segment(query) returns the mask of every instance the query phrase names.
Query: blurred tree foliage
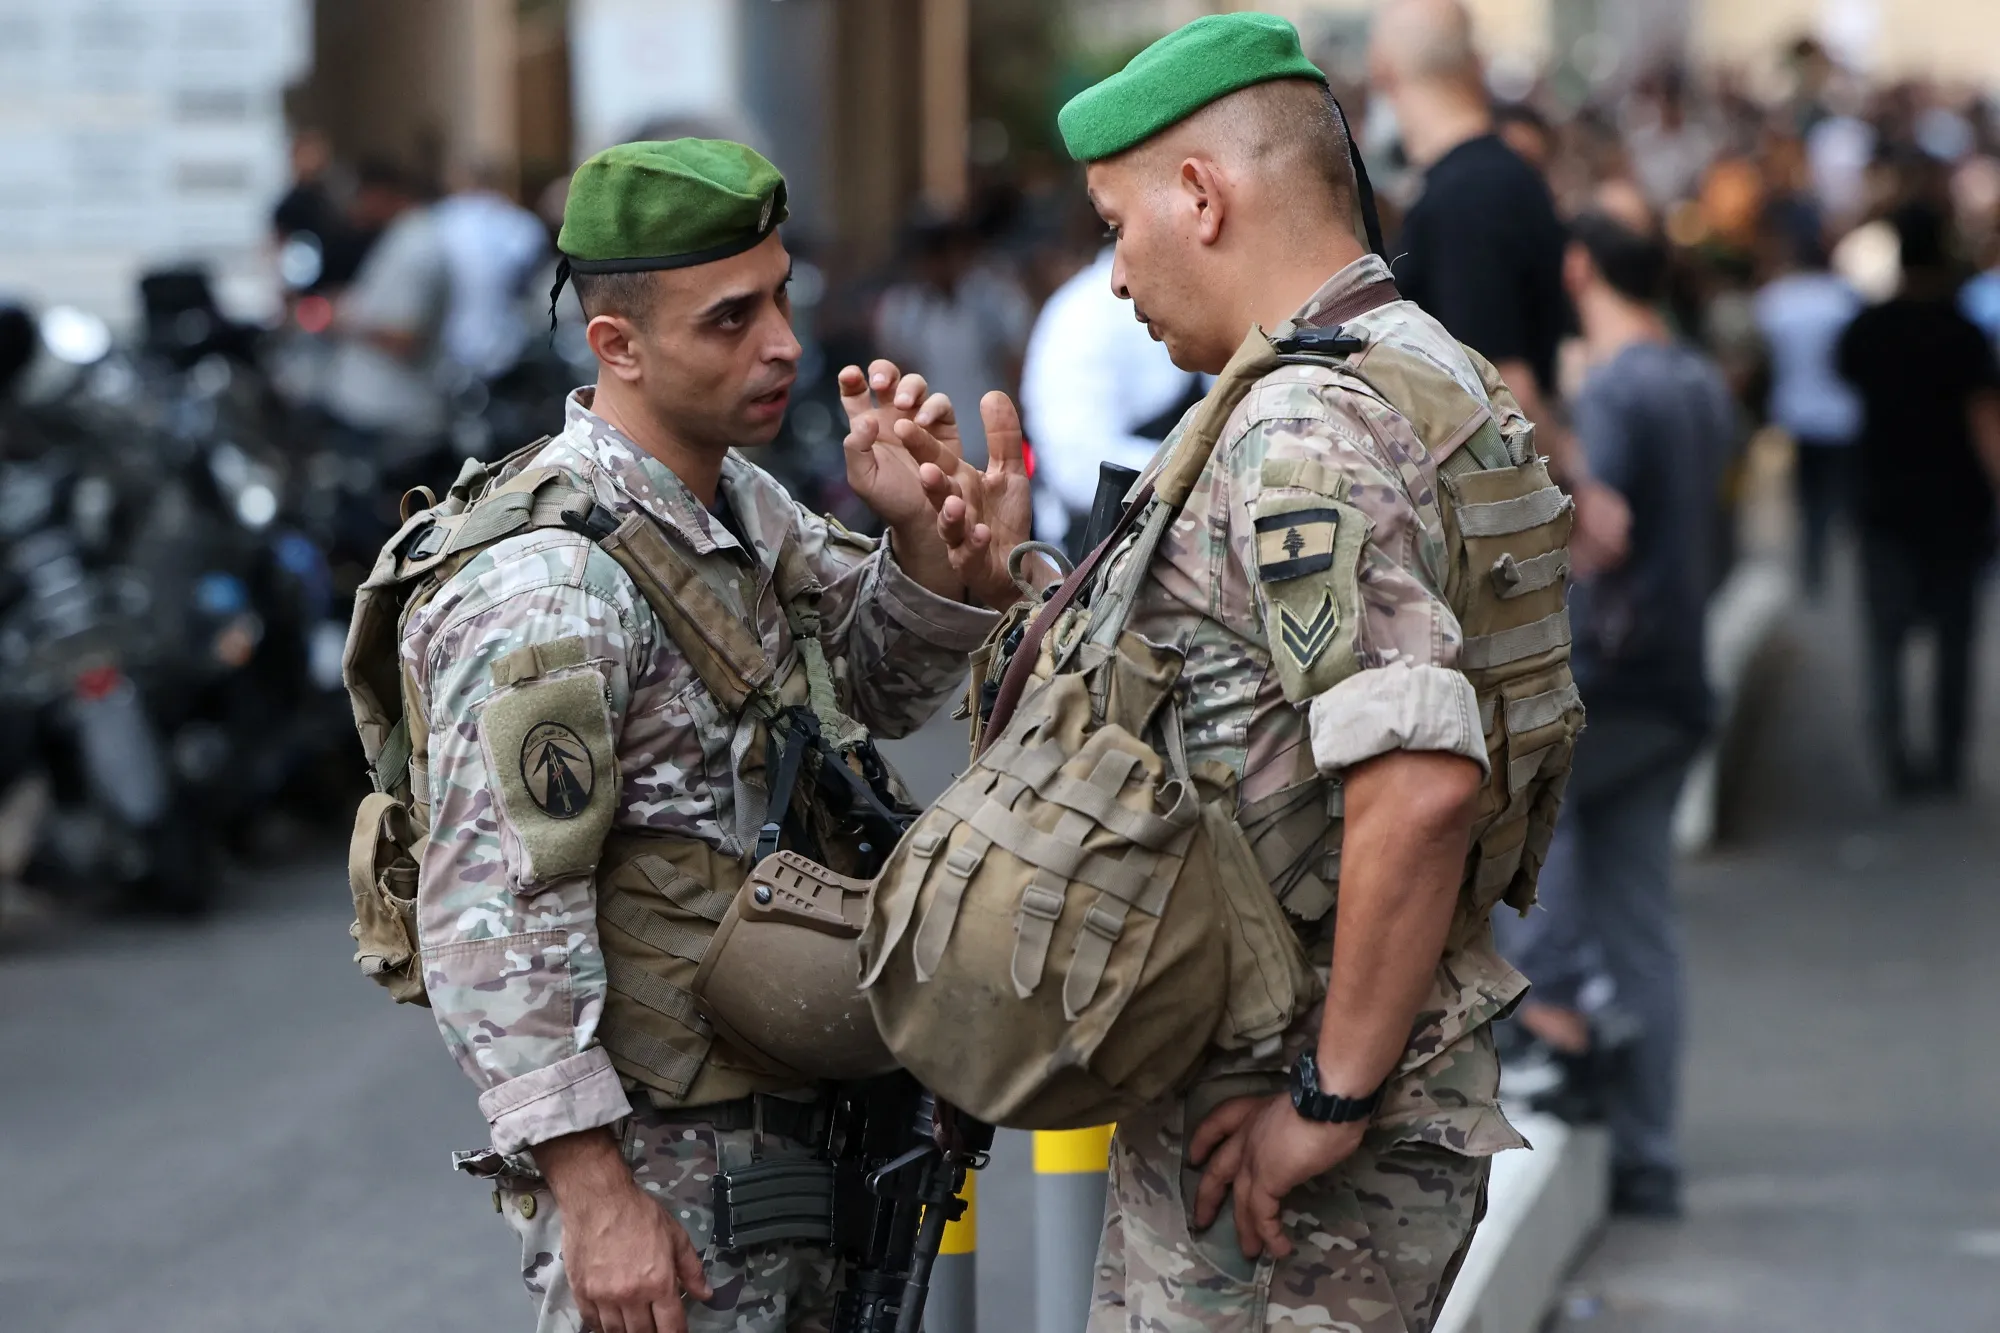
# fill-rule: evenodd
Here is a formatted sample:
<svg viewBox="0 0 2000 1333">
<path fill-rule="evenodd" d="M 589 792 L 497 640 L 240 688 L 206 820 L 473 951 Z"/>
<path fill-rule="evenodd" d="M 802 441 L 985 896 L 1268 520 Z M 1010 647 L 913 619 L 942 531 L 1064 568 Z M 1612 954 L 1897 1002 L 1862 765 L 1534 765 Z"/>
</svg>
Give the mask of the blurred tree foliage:
<svg viewBox="0 0 2000 1333">
<path fill-rule="evenodd" d="M 1056 129 L 1056 113 L 1070 96 L 1122 67 L 1147 41 L 1138 40 L 1105 50 L 1082 47 L 1065 15 L 1071 7 L 1060 0 L 971 0 L 971 106 L 973 118 L 997 121 L 1006 131 L 1011 156 L 1061 152 Z"/>
</svg>

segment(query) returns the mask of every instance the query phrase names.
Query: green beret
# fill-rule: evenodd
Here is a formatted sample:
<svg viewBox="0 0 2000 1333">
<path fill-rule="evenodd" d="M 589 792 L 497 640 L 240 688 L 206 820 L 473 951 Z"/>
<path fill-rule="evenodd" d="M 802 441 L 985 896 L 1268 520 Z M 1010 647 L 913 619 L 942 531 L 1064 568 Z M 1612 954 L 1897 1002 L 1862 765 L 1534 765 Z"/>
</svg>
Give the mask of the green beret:
<svg viewBox="0 0 2000 1333">
<path fill-rule="evenodd" d="M 1059 128 L 1072 158 L 1086 163 L 1114 156 L 1132 148 L 1220 98 L 1254 84 L 1285 78 L 1304 78 L 1326 83 L 1325 74 L 1305 57 L 1296 28 L 1284 18 L 1250 11 L 1201 17 L 1158 40 L 1134 57 L 1121 71 L 1076 95 L 1060 109 Z"/>
<path fill-rule="evenodd" d="M 575 272 L 595 274 L 677 268 L 717 261 L 749 250 L 770 234 L 787 216 L 785 181 L 775 167 L 755 150 L 730 141 L 685 138 L 670 141 L 625 143 L 604 150 L 580 165 L 572 178 L 557 246 Z"/>
</svg>

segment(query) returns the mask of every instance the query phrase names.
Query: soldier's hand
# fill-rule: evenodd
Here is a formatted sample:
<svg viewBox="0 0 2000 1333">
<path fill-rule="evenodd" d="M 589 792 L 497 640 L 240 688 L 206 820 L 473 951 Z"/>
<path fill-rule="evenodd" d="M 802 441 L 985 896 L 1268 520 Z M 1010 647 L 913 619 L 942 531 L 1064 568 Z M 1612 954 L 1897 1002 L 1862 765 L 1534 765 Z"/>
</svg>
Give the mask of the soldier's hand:
<svg viewBox="0 0 2000 1333">
<path fill-rule="evenodd" d="M 872 362 L 866 374 L 852 364 L 841 371 L 837 382 L 850 427 L 844 446 L 849 485 L 890 527 L 905 529 L 930 522 L 932 507 L 917 477 L 918 465 L 896 433 L 899 424 L 908 422 L 920 427 L 936 444 L 940 453 L 954 469 L 962 459 L 954 407 L 946 395 L 930 392 L 922 374 L 906 374 L 886 358 Z"/>
<path fill-rule="evenodd" d="M 983 472 L 966 463 L 918 422 L 898 423 L 895 431 L 919 466 L 919 482 L 936 513 L 938 533 L 950 554 L 952 566 L 974 597 L 991 607 L 1002 610 L 1022 597 L 1007 567 L 1013 548 L 1032 538 L 1032 492 L 1025 461 L 1024 437 L 1018 410 L 1006 393 L 995 391 L 986 394 L 979 405 L 988 445 L 988 466 Z"/>
<path fill-rule="evenodd" d="M 636 1184 L 610 1135 L 596 1131 L 568 1136 L 537 1147 L 534 1153 L 557 1198 L 562 1215 L 562 1261 L 585 1326 L 596 1333 L 685 1333 L 687 1323 L 682 1294 L 703 1301 L 714 1295 L 685 1228 Z"/>
<path fill-rule="evenodd" d="M 1246 1258 L 1254 1259 L 1267 1252 L 1277 1259 L 1289 1256 L 1294 1248 L 1282 1225 L 1279 1209 L 1286 1194 L 1336 1166 L 1358 1148 L 1367 1122 L 1333 1125 L 1314 1123 L 1299 1116 L 1286 1095 L 1240 1098 L 1223 1103 L 1202 1122 L 1188 1146 L 1189 1160 L 1205 1166 L 1195 1200 L 1194 1224 L 1198 1230 L 1210 1226 L 1219 1212 L 1225 1192 L 1233 1196 L 1234 1219 L 1239 1246 Z"/>
</svg>

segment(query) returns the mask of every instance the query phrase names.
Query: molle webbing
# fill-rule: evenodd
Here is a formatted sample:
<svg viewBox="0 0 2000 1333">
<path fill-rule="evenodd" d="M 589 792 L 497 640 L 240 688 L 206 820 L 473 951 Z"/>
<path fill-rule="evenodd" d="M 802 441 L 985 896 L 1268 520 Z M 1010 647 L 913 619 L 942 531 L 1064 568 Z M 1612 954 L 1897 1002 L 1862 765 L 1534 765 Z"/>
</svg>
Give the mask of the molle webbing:
<svg viewBox="0 0 2000 1333">
<path fill-rule="evenodd" d="M 1461 534 L 1466 537 L 1483 537 L 1513 535 L 1538 527 L 1558 517 L 1571 501 L 1556 487 L 1552 485 L 1508 500 L 1479 504 L 1460 505 L 1455 510 Z"/>
<path fill-rule="evenodd" d="M 626 571 L 661 621 L 674 645 L 685 655 L 706 689 L 729 714 L 753 706 L 768 717 L 776 714 L 775 671 L 761 642 L 647 515 L 637 511 L 625 518 L 613 533 L 599 540 L 599 546 Z"/>
<path fill-rule="evenodd" d="M 1460 661 L 1462 668 L 1469 671 L 1502 666 L 1534 657 L 1571 644 L 1571 631 L 1566 609 L 1559 609 L 1541 618 L 1527 624 L 1489 634 L 1468 637 L 1461 648 Z"/>
<path fill-rule="evenodd" d="M 1510 554 L 1498 559 L 1489 572 L 1495 591 L 1500 598 L 1509 600 L 1558 585 L 1568 576 L 1571 562 L 1568 550 L 1564 547 L 1525 559 L 1517 560 Z"/>
</svg>

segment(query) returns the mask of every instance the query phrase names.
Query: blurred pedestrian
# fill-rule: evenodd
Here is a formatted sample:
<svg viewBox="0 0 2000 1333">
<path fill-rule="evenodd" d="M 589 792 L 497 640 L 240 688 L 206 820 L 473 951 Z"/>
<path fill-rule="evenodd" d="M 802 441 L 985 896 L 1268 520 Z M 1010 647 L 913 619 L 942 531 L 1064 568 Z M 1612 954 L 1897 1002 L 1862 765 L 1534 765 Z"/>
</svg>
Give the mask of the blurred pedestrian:
<svg viewBox="0 0 2000 1333">
<path fill-rule="evenodd" d="M 879 354 L 899 364 L 922 364 L 932 388 L 959 404 L 977 404 L 986 392 L 997 389 L 1014 393 L 1034 312 L 1018 282 L 997 267 L 982 261 L 976 233 L 965 221 L 956 219 L 921 219 L 909 229 L 908 242 L 910 273 L 883 293 L 873 320 Z M 986 457 L 984 430 L 977 411 L 966 410 L 958 424 L 966 459 L 983 465 Z"/>
<path fill-rule="evenodd" d="M 1839 342 L 1836 365 L 1860 396 L 1859 509 L 1869 644 L 1872 721 L 1879 761 L 1893 794 L 1960 791 L 1969 734 L 1975 616 L 1981 571 L 1994 550 L 1995 488 L 2000 485 L 2000 378 L 1992 346 L 1958 307 L 1943 212 L 1925 203 L 1908 203 L 1893 215 L 1903 273 L 1899 294 L 1858 314 Z M 1927 624 L 1936 635 L 1931 761 L 1917 763 L 1905 732 L 1903 652 L 1914 630 Z"/>
<path fill-rule="evenodd" d="M 1658 311 L 1668 266 L 1668 250 L 1636 185 L 1620 182 L 1601 189 L 1593 207 L 1573 221 L 1564 279 L 1578 311 L 1590 370 L 1574 404 L 1577 436 L 1597 477 L 1617 488 L 1632 509 L 1631 542 L 1625 558 L 1572 590 L 1573 670 L 1590 718 L 1577 749 L 1562 815 L 1540 882 L 1541 910 L 1524 919 L 1496 919 L 1503 948 L 1535 987 L 1519 1012 L 1522 1025 L 1562 1057 L 1573 1079 L 1594 1083 L 1568 1092 L 1598 1101 L 1613 1135 L 1614 1212 L 1667 1218 L 1679 1211 L 1680 1162 L 1674 1127 L 1682 1046 L 1682 968 L 1672 878 L 1671 822 L 1683 777 L 1711 722 L 1703 624 L 1721 482 L 1736 436 L 1733 402 L 1718 368 L 1700 352 L 1674 339 Z M 1599 974 L 1610 980 L 1614 1007 L 1587 1015 L 1584 998 Z"/>
<path fill-rule="evenodd" d="M 1370 52 L 1371 83 L 1392 105 L 1406 155 L 1424 171 L 1423 192 L 1409 210 L 1392 252 L 1398 289 L 1495 365 L 1537 430 L 1539 444 L 1578 507 L 1571 549 L 1581 569 L 1601 568 L 1622 555 L 1630 518 L 1616 492 L 1591 478 L 1586 458 L 1556 420 L 1557 352 L 1569 318 L 1562 281 L 1564 236 L 1547 183 L 1497 134 L 1466 11 L 1457 0 L 1407 0 L 1379 15 Z"/>
<path fill-rule="evenodd" d="M 450 294 L 449 265 L 434 211 L 423 204 L 405 175 L 385 162 L 363 166 L 354 209 L 359 226 L 381 233 L 337 307 L 333 331 L 338 342 L 322 390 L 322 406 L 341 425 L 363 435 L 413 437 L 434 436 L 444 428 L 444 401 L 436 378 L 439 338 Z"/>
<path fill-rule="evenodd" d="M 1203 376 L 1176 368 L 1164 345 L 1155 339 L 1112 289 L 1113 252 L 1108 249 L 1066 282 L 1045 303 L 1029 339 L 1022 377 L 1022 405 L 1036 463 L 1036 530 L 1048 541 L 1069 543 L 1074 557 L 1097 490 L 1099 464 L 1107 462 L 1142 471 L 1173 427 L 1206 390 Z"/>
<path fill-rule="evenodd" d="M 442 352 L 447 359 L 483 380 L 493 380 L 515 366 L 527 345 L 531 330 L 523 318 L 522 299 L 528 280 L 551 249 L 543 222 L 507 194 L 507 173 L 496 163 L 484 163 L 461 172 L 452 194 L 434 207 L 433 216 L 449 273 L 449 300 L 441 332 Z"/>
<path fill-rule="evenodd" d="M 1845 521 L 1851 512 L 1861 405 L 1852 388 L 1837 374 L 1835 352 L 1842 334 L 1864 305 L 1861 296 L 1832 270 L 1815 209 L 1799 201 L 1787 201 L 1767 211 L 1764 234 L 1765 256 L 1774 274 L 1755 296 L 1755 318 L 1766 349 L 1770 377 L 1769 416 L 1794 441 L 1796 485 L 1803 532 L 1802 569 L 1805 587 L 1816 595 L 1822 588 L 1829 535 L 1836 519 Z"/>
<path fill-rule="evenodd" d="M 320 130 L 308 126 L 295 131 L 290 147 L 291 184 L 272 211 L 272 235 L 281 252 L 288 242 L 303 241 L 317 261 L 285 276 L 289 287 L 297 294 L 336 292 L 352 281 L 372 237 L 356 228 L 347 216 L 341 181 L 330 140 Z"/>
</svg>

